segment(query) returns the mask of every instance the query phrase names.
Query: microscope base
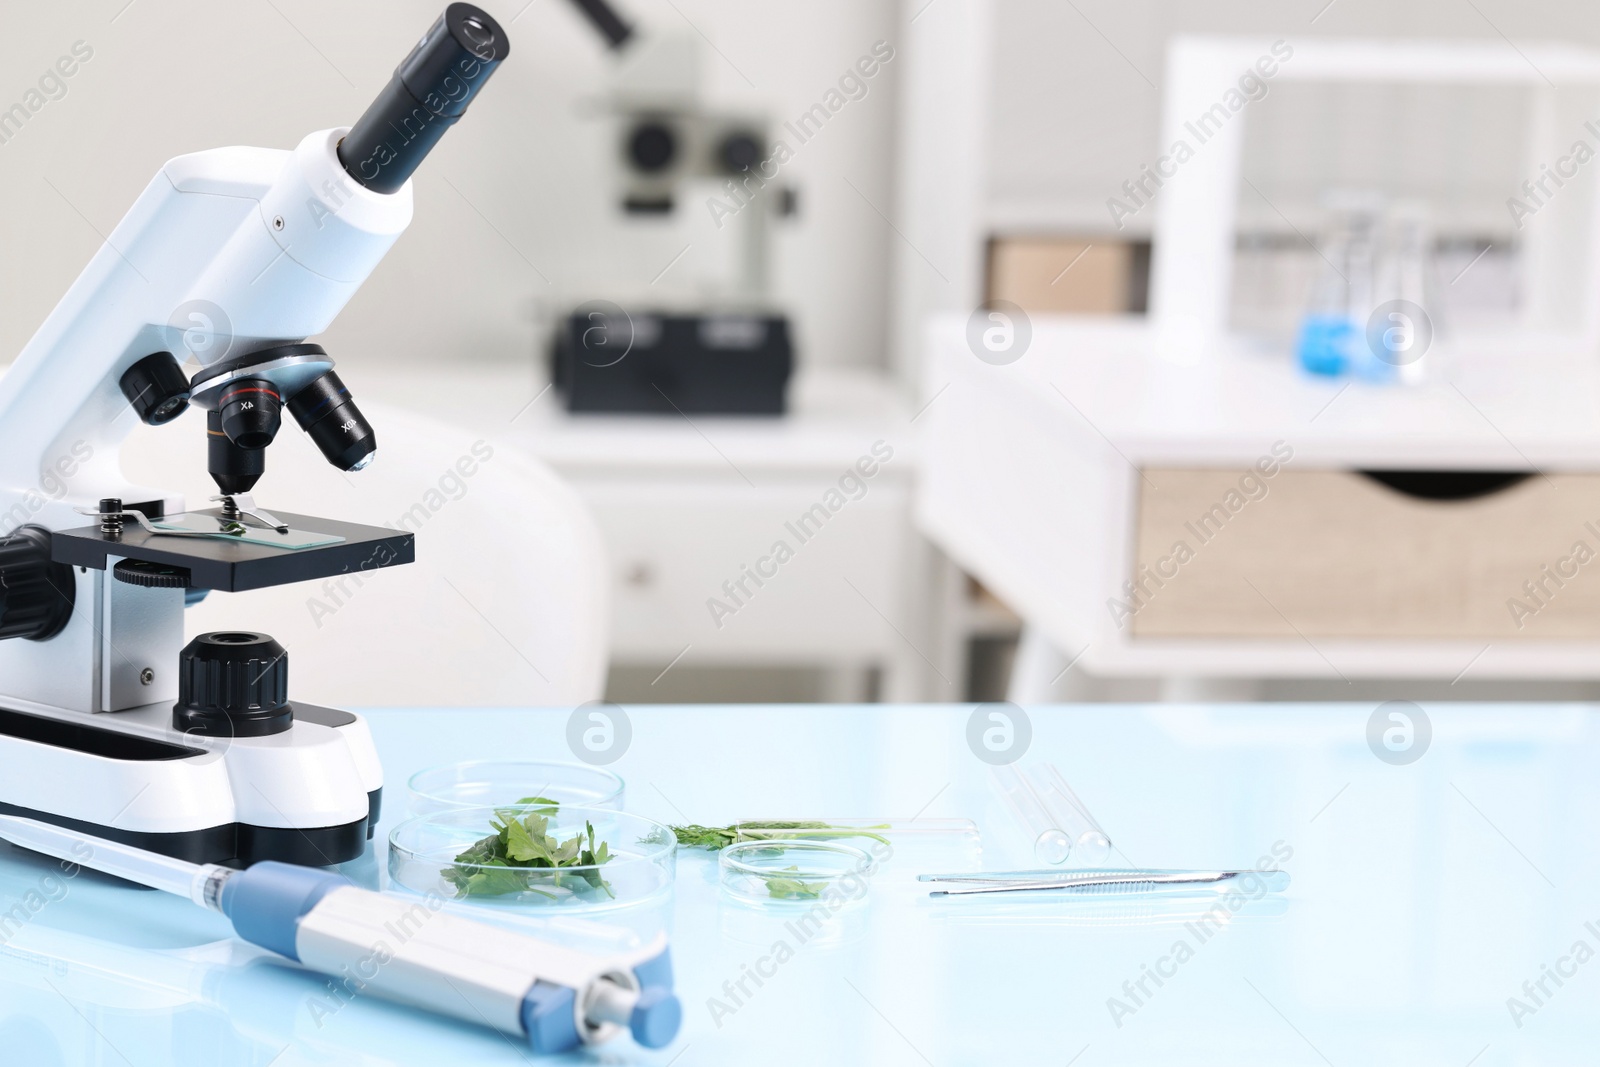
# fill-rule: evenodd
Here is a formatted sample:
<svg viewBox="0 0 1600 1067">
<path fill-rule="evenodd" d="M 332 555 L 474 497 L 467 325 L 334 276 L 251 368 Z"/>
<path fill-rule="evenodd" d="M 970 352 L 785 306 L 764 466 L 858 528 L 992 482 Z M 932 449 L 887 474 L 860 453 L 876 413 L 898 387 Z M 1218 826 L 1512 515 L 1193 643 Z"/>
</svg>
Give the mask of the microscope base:
<svg viewBox="0 0 1600 1067">
<path fill-rule="evenodd" d="M 348 712 L 294 703 L 294 722 L 286 732 L 259 738 L 205 738 L 172 730 L 170 705 L 151 705 L 125 712 L 88 715 L 45 708 L 0 709 L 0 812 L 65 826 L 194 862 L 246 865 L 268 859 L 322 867 L 360 857 L 377 824 L 382 776 L 366 721 Z"/>
</svg>

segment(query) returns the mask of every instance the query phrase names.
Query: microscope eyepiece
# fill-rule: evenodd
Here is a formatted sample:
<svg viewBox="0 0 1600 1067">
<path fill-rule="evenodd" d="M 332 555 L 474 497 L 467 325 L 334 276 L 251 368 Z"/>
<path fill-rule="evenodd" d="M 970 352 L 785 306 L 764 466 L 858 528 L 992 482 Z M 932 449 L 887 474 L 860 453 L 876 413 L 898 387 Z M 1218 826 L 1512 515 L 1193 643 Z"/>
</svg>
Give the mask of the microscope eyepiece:
<svg viewBox="0 0 1600 1067">
<path fill-rule="evenodd" d="M 328 371 L 294 394 L 287 403 L 290 412 L 329 462 L 339 470 L 353 471 L 363 469 L 375 455 L 376 445 L 375 431 L 363 416 L 336 372 Z"/>
<path fill-rule="evenodd" d="M 341 141 L 337 152 L 344 169 L 360 184 L 376 192 L 390 194 L 402 187 L 447 129 L 458 120 L 484 83 L 509 53 L 509 41 L 503 29 L 490 15 L 470 3 L 452 3 L 397 68 L 389 82 Z"/>
</svg>

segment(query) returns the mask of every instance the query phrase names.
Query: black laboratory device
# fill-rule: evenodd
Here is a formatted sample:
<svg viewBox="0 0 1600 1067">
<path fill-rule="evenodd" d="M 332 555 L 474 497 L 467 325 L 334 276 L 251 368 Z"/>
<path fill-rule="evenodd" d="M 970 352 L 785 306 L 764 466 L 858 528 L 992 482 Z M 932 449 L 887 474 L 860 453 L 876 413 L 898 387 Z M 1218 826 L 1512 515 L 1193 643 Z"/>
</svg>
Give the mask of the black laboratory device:
<svg viewBox="0 0 1600 1067">
<path fill-rule="evenodd" d="M 782 415 L 794 362 L 787 318 L 777 315 L 695 313 L 687 314 L 627 312 L 613 304 L 592 304 L 574 311 L 559 324 L 552 351 L 553 380 L 572 412 L 677 415 Z"/>
</svg>

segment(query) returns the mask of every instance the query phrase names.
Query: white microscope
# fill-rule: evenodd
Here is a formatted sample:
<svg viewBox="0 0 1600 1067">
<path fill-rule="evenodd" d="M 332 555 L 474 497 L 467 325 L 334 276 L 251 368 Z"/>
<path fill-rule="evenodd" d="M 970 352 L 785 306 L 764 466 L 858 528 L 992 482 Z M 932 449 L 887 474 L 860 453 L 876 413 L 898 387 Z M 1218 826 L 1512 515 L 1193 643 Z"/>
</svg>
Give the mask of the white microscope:
<svg viewBox="0 0 1600 1067">
<path fill-rule="evenodd" d="M 360 716 L 289 699 L 286 651 L 267 635 L 243 630 L 183 639 L 184 604 L 208 590 L 239 591 L 412 562 L 411 534 L 302 515 L 268 515 L 250 497 L 286 407 L 336 469 L 355 472 L 372 460 L 377 441 L 321 347 L 303 340 L 326 329 L 412 219 L 411 174 L 509 53 L 508 37 L 492 17 L 468 3 L 451 3 L 355 126 L 311 133 L 292 151 L 232 146 L 178 157 L 165 164 L 0 381 L 0 812 L 53 822 L 196 862 L 335 864 L 360 856 L 378 818 L 382 776 L 372 739 Z M 154 426 L 172 421 L 190 406 L 202 408 L 218 507 L 192 511 L 172 492 L 128 484 L 120 470 L 118 450 L 136 418 Z M 188 349 L 201 364 L 191 378 L 172 353 Z"/>
</svg>

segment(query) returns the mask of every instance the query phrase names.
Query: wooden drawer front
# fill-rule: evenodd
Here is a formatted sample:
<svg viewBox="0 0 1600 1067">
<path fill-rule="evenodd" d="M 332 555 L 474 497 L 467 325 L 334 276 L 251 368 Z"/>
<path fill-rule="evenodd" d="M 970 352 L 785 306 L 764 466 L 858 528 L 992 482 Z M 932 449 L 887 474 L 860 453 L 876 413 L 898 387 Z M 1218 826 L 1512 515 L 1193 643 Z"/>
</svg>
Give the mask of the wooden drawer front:
<svg viewBox="0 0 1600 1067">
<path fill-rule="evenodd" d="M 1483 497 L 1459 501 L 1422 500 L 1398 492 L 1357 473 L 1279 469 L 1271 479 L 1240 470 L 1149 469 L 1142 473 L 1136 528 L 1135 597 L 1122 597 L 1106 606 L 1120 626 L 1138 637 L 1298 637 L 1523 640 L 1600 637 L 1600 474 L 1534 476 Z"/>
</svg>

